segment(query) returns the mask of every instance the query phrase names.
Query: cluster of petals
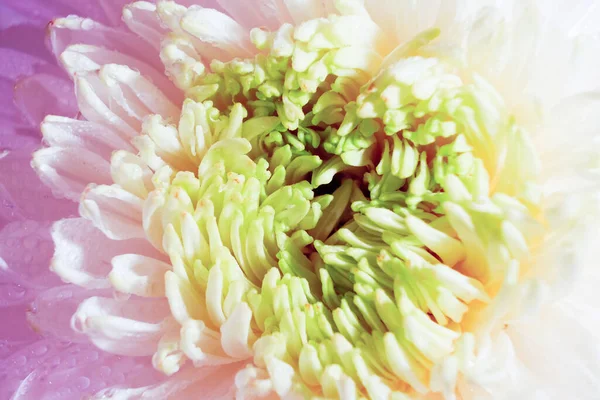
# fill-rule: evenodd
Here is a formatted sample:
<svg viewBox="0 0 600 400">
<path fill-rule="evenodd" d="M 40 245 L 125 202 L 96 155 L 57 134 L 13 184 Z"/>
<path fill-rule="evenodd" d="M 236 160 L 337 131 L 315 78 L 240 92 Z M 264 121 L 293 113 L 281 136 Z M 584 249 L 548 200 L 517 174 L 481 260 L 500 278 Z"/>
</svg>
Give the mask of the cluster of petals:
<svg viewBox="0 0 600 400">
<path fill-rule="evenodd" d="M 518 2 L 343 0 L 218 0 L 216 5 L 184 0 L 119 4 L 100 1 L 96 11 L 103 22 L 72 15 L 52 20 L 48 27 L 48 46 L 73 84 L 52 69 L 18 81 L 15 99 L 26 119 L 41 126 L 43 146 L 15 131 L 0 156 L 2 217 L 0 267 L 7 294 L 4 308 L 30 302 L 26 321 L 43 337 L 32 344 L 9 338 L 0 383 L 14 399 L 45 398 L 60 384 L 64 400 L 87 394 L 97 399 L 287 398 L 431 400 L 595 398 L 600 370 L 596 284 L 600 278 L 593 265 L 600 199 L 599 73 L 593 6 L 581 0 L 575 8 L 564 2 Z M 42 101 L 35 99 L 37 87 L 49 94 Z M 7 6 L 16 17 L 24 12 L 19 6 Z M 62 88 L 74 87 L 74 98 Z"/>
</svg>

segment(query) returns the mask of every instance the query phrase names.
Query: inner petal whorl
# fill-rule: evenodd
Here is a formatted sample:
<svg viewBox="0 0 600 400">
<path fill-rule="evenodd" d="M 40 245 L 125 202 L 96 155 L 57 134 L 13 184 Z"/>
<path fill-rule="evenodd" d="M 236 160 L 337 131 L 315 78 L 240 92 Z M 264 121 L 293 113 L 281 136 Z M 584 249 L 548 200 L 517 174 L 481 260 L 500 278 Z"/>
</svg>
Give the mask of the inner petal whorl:
<svg viewBox="0 0 600 400">
<path fill-rule="evenodd" d="M 175 321 L 182 330 L 162 339 L 154 365 L 171 375 L 188 359 L 198 366 L 252 358 L 253 364 L 237 376 L 240 390 L 324 398 L 404 398 L 438 388 L 440 365 L 454 365 L 446 377 L 454 386 L 461 363 L 451 361 L 488 319 L 504 287 L 514 285 L 527 266 L 529 254 L 540 216 L 536 157 L 525 133 L 508 113 L 496 91 L 479 77 L 466 74 L 442 59 L 418 56 L 419 47 L 438 34 L 430 32 L 388 55 L 391 50 L 379 28 L 365 15 L 346 15 L 312 20 L 295 27 L 286 23 L 276 32 L 256 29 L 250 34 L 258 54 L 252 58 L 202 63 L 189 36 L 173 34 L 163 41 L 161 56 L 169 75 L 187 94 L 178 123 L 155 115 L 144 121 L 142 135 L 134 140 L 140 159 L 154 172 L 151 181 L 133 187 L 145 195 L 147 187 L 155 186 L 144 202 L 144 229 L 154 245 L 169 255 L 173 269 L 165 275 L 166 294 Z"/>
</svg>

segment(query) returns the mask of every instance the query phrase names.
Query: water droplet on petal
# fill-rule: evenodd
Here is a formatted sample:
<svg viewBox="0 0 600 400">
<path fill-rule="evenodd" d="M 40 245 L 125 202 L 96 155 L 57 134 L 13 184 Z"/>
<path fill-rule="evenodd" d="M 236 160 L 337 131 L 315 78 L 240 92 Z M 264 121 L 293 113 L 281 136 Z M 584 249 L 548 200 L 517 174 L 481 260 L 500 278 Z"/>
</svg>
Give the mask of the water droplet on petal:
<svg viewBox="0 0 600 400">
<path fill-rule="evenodd" d="M 80 377 L 76 379 L 75 383 L 75 387 L 78 389 L 83 391 L 83 390 L 87 389 L 90 385 L 90 379 L 86 377 Z"/>
<path fill-rule="evenodd" d="M 48 352 L 48 347 L 45 345 L 41 345 L 39 346 L 38 346 L 33 349 L 32 350 L 32 354 L 37 355 L 35 356 L 40 356 Z"/>
<path fill-rule="evenodd" d="M 103 378 L 108 378 L 106 377 L 110 376 L 111 370 L 111 368 L 107 366 L 102 366 L 98 371 L 100 376 Z"/>
<path fill-rule="evenodd" d="M 27 359 L 24 355 L 20 355 L 13 360 L 15 366 L 19 367 L 22 366 L 26 365 L 27 361 Z"/>
</svg>

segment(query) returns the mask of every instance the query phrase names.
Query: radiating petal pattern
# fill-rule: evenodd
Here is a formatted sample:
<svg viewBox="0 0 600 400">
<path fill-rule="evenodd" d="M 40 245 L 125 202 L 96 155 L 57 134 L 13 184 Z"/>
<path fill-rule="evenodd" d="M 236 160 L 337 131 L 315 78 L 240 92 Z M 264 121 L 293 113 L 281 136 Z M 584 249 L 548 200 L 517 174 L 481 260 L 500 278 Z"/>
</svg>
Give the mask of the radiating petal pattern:
<svg viewBox="0 0 600 400">
<path fill-rule="evenodd" d="M 420 400 L 595 399 L 600 391 L 600 353 L 596 262 L 600 217 L 599 7 L 592 1 L 396 0 L 209 0 L 147 1 L 109 0 L 11 0 L 0 5 L 0 322 L 0 400 L 129 399 L 255 399 L 296 398 Z"/>
</svg>

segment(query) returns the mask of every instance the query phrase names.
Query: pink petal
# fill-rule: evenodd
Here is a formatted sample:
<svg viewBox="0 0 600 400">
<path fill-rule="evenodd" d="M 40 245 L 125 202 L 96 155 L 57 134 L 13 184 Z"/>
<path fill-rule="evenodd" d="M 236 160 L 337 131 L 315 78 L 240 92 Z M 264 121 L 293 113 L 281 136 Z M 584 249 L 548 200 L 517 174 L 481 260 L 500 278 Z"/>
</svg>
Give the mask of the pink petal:
<svg viewBox="0 0 600 400">
<path fill-rule="evenodd" d="M 142 75 L 150 80 L 161 92 L 169 95 L 172 101 L 181 102 L 181 94 L 165 76 L 162 65 L 160 70 L 134 57 L 120 52 L 97 46 L 84 44 L 76 44 L 70 46 L 60 55 L 60 59 L 63 65 L 72 76 L 83 73 L 99 71 L 104 66 L 110 64 L 124 65 L 129 67 L 134 70 L 139 71 Z"/>
<path fill-rule="evenodd" d="M 295 24 L 299 24 L 305 21 L 316 18 L 325 17 L 326 15 L 324 6 L 322 0 L 283 0 L 284 3 L 289 11 L 290 16 L 294 20 Z"/>
<path fill-rule="evenodd" d="M 12 151 L 17 151 L 21 149 L 33 149 L 39 146 L 39 138 L 36 131 L 34 131 L 26 124 L 19 122 L 10 121 L 6 117 L 0 116 L 0 158 L 8 154 Z"/>
<path fill-rule="evenodd" d="M 27 22 L 29 18 L 22 13 L 14 9 L 11 5 L 2 3 L 0 6 L 0 29 L 6 30 L 11 27 Z"/>
<path fill-rule="evenodd" d="M 10 282 L 0 282 L 0 308 L 7 308 L 20 305 L 26 304 L 35 294 L 35 290 L 21 286 L 17 284 Z"/>
<path fill-rule="evenodd" d="M 10 152 L 4 157 L 0 159 L 0 182 L 3 187 L 0 191 L 2 205 L 0 209 L 0 217 L 13 219 L 20 218 L 42 221 L 55 220 L 76 213 L 76 206 L 71 202 L 55 199 L 49 188 L 42 184 L 31 166 L 31 148 Z"/>
<path fill-rule="evenodd" d="M 197 0 L 178 0 L 177 3 L 187 7 L 189 7 L 193 5 L 200 5 L 205 8 L 212 8 L 222 12 L 226 11 L 220 7 L 218 0 L 203 0 L 200 2 Z"/>
<path fill-rule="evenodd" d="M 57 58 L 68 46 L 74 44 L 87 44 L 102 47 L 135 57 L 160 70 L 161 64 L 157 53 L 153 47 L 138 37 L 134 33 L 105 26 L 88 18 L 84 18 L 73 16 L 56 19 L 49 24 L 49 38 L 51 49 Z"/>
<path fill-rule="evenodd" d="M 5 394 L 14 391 L 14 400 L 28 400 L 32 399 L 41 400 L 67 400 L 87 398 L 100 390 L 125 383 L 134 387 L 146 385 L 164 379 L 159 374 L 152 370 L 151 364 L 147 358 L 140 358 L 118 357 L 103 353 L 92 346 L 76 344 L 65 345 L 43 342 L 42 346 L 47 346 L 48 349 L 42 363 L 32 362 L 30 367 L 20 369 L 20 377 L 13 375 L 6 379 L 6 386 L 2 388 Z M 44 347 L 33 347 L 33 350 L 40 352 Z"/>
<path fill-rule="evenodd" d="M 141 119 L 150 114 L 158 114 L 166 118 L 178 118 L 180 110 L 179 107 L 172 103 L 159 88 L 156 87 L 153 82 L 139 72 L 125 65 L 107 64 L 100 70 L 99 75 L 104 84 L 108 87 L 112 97 L 124 109 L 128 111 L 129 115 L 135 115 Z"/>
<path fill-rule="evenodd" d="M 22 348 L 32 343 L 32 341 L 22 340 L 24 339 L 10 340 L 2 339 L 0 342 L 0 360 L 3 360 L 9 357 L 13 354 L 18 351 Z"/>
<path fill-rule="evenodd" d="M 245 29 L 234 19 L 225 14 L 213 9 L 206 9 L 199 6 L 191 6 L 181 19 L 180 25 L 183 30 L 203 44 L 217 49 L 225 53 L 229 59 L 239 56 L 251 56 L 255 49 L 250 42 L 248 31 Z M 198 51 L 202 55 L 204 55 L 202 51 Z"/>
<path fill-rule="evenodd" d="M 57 286 L 47 290 L 38 295 L 31 305 L 27 315 L 27 320 L 34 330 L 45 336 L 53 337 L 61 340 L 80 343 L 89 343 L 89 339 L 84 335 L 72 329 L 70 322 L 80 303 L 86 299 L 96 295 L 107 294 L 107 291 L 85 289 L 72 285 L 66 285 L 62 286 Z"/>
<path fill-rule="evenodd" d="M 26 16 L 30 20 L 38 20 L 43 23 L 58 15 L 65 15 L 71 13 L 72 9 L 56 1 L 48 1 L 44 2 L 37 0 L 22 0 L 18 1 L 12 1 L 6 6 L 9 8 Z"/>
<path fill-rule="evenodd" d="M 259 26 L 264 26 L 273 30 L 278 29 L 283 23 L 292 21 L 286 6 L 283 3 L 283 1 L 271 0 L 262 0 L 252 3 L 241 0 L 217 0 L 220 6 L 237 21 L 247 28 L 251 28 Z"/>
<path fill-rule="evenodd" d="M 145 1 L 137 1 L 126 6 L 123 10 L 123 18 L 128 28 L 150 44 L 158 51 L 160 50 L 160 44 L 162 39 L 166 36 L 169 31 L 162 26 L 159 18 L 156 12 L 156 8 L 155 4 Z"/>
<path fill-rule="evenodd" d="M 33 126 L 38 127 L 46 115 L 51 114 L 56 114 L 70 116 L 76 116 L 78 112 L 72 84 L 66 77 L 61 77 L 45 73 L 33 75 L 18 81 L 14 89 L 14 99 L 15 103 L 21 111 L 26 120 Z"/>
<path fill-rule="evenodd" d="M 5 119 L 5 124 L 10 122 L 15 123 L 20 123 L 19 112 L 14 103 L 12 96 L 8 95 L 4 96 L 0 96 L 0 117 L 4 117 L 2 118 Z M 12 93 L 14 86 L 14 81 L 4 78 L 0 78 L 0 93 L 4 93 L 8 94 Z"/>
<path fill-rule="evenodd" d="M 0 271 L 0 277 L 5 282 L 17 284 L 24 288 L 35 289 L 41 289 L 50 287 L 60 282 L 57 278 L 48 268 L 52 254 L 53 244 L 49 234 L 49 224 L 32 221 L 18 221 L 6 225 L 0 232 L 0 256 L 6 264 L 5 268 Z"/>
<path fill-rule="evenodd" d="M 103 399 L 138 400 L 164 399 L 169 400 L 197 400 L 200 392 L 203 399 L 220 400 L 229 400 L 234 398 L 234 376 L 243 366 L 237 363 L 224 366 L 199 368 L 189 368 L 180 372 L 161 383 L 133 389 L 125 386 L 112 388 L 97 393 L 93 398 L 97 400 Z"/>
<path fill-rule="evenodd" d="M 160 339 L 172 323 L 166 299 L 147 299 L 136 297 L 131 297 L 121 300 L 102 297 L 92 297 L 81 303 L 72 319 L 72 327 L 82 333 L 86 334 L 93 343 L 101 349 L 117 355 L 140 356 L 153 355 Z"/>
<path fill-rule="evenodd" d="M 0 321 L 10 321 L 10 323 L 4 323 L 0 324 L 0 337 L 4 340 L 29 342 L 40 338 L 39 334 L 33 330 L 25 318 L 29 305 L 26 303 L 0 308 Z"/>
<path fill-rule="evenodd" d="M 44 120 L 41 126 L 44 139 L 47 145 L 55 147 L 65 147 L 85 149 L 90 150 L 104 158 L 105 160 L 110 161 L 112 153 L 116 150 L 133 150 L 133 146 L 117 132 L 114 131 L 103 125 L 84 120 L 72 119 L 60 116 L 48 115 Z"/>
<path fill-rule="evenodd" d="M 67 5 L 74 10 L 67 13 L 55 14 L 55 16 L 62 16 L 71 14 L 84 15 L 89 18 L 91 18 L 100 22 L 105 22 L 111 24 L 111 23 L 108 19 L 105 11 L 99 3 L 98 1 L 86 1 L 74 2 L 70 0 L 55 0 L 62 3 Z M 116 25 L 120 24 L 118 20 Z M 44 21 L 45 23 L 48 21 Z"/>
<path fill-rule="evenodd" d="M 204 367 L 206 368 L 196 369 L 196 375 L 198 375 L 194 383 L 189 386 L 185 389 L 173 396 L 168 399 L 174 399 L 191 400 L 195 399 L 198 393 L 203 393 L 206 399 L 225 400 L 234 399 L 235 387 L 234 382 L 235 376 L 244 365 L 241 363 L 232 363 L 234 364 L 221 365 L 214 368 Z"/>
<path fill-rule="evenodd" d="M 112 181 L 110 173 L 110 163 L 99 155 L 89 150 L 72 147 L 63 148 L 59 147 L 50 147 L 38 150 L 33 155 L 32 164 L 43 182 L 52 189 L 54 195 L 58 198 L 66 198 L 77 201 L 88 184 L 92 182 L 100 184 L 110 184 Z"/>
<path fill-rule="evenodd" d="M 131 1 L 129 0 L 98 0 L 98 2 L 103 9 L 109 21 L 114 25 L 118 25 L 121 23 L 122 15 L 122 10 L 125 5 Z"/>
<path fill-rule="evenodd" d="M 0 77 L 0 153 L 5 150 L 14 150 L 25 147 L 32 148 L 39 145 L 39 134 L 29 124 L 22 120 L 20 111 L 15 104 L 13 97 L 13 89 L 15 84 L 11 79 Z"/>
<path fill-rule="evenodd" d="M 37 368 L 44 364 L 55 360 L 60 363 L 61 359 L 60 355 L 68 346 L 67 344 L 58 342 L 53 340 L 41 340 L 29 345 L 14 353 L 0 364 L 0 398 L 4 398 L 8 399 L 24 378 Z"/>
<path fill-rule="evenodd" d="M 23 77 L 31 76 L 46 64 L 46 62 L 34 56 L 8 48 L 3 48 L 0 52 L 0 77 L 15 81 Z"/>
<path fill-rule="evenodd" d="M 95 228 L 91 222 L 82 218 L 60 220 L 54 224 L 52 230 L 52 235 L 56 248 L 50 267 L 65 281 L 89 288 L 106 288 L 110 286 L 107 277 L 112 268 L 111 261 L 114 256 L 131 252 L 135 252 L 142 255 L 160 257 L 146 240 L 130 240 L 116 241 L 108 239 L 102 232 Z"/>
<path fill-rule="evenodd" d="M 113 97 L 107 87 L 101 80 L 97 73 L 92 72 L 79 76 L 75 79 L 75 87 L 79 110 L 87 120 L 108 126 L 112 129 L 121 133 L 126 137 L 133 138 L 141 129 L 141 122 L 140 118 L 130 115 L 127 110 L 123 109 Z"/>
</svg>

